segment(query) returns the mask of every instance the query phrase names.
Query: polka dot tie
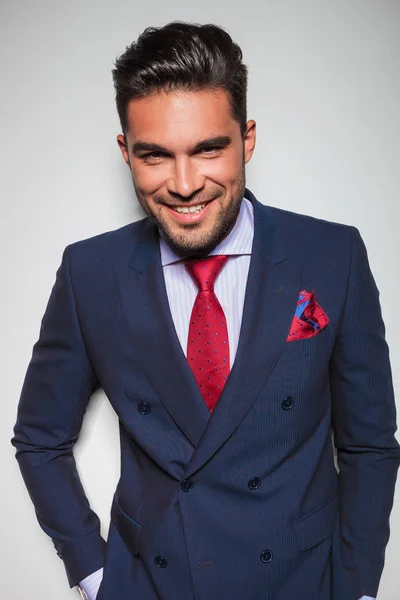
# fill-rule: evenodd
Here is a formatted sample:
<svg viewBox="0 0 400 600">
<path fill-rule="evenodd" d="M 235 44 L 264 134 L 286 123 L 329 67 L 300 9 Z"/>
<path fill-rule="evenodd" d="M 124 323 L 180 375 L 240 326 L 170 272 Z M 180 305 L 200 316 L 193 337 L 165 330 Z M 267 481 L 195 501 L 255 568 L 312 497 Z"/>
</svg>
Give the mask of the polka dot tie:
<svg viewBox="0 0 400 600">
<path fill-rule="evenodd" d="M 192 277 L 199 290 L 193 306 L 189 328 L 187 355 L 187 359 L 205 402 L 210 411 L 213 411 L 226 382 L 230 371 L 228 330 L 224 312 L 214 292 L 214 282 L 229 257 L 221 254 L 200 259 L 196 258 L 189 258 L 184 260 L 185 267 Z"/>
</svg>

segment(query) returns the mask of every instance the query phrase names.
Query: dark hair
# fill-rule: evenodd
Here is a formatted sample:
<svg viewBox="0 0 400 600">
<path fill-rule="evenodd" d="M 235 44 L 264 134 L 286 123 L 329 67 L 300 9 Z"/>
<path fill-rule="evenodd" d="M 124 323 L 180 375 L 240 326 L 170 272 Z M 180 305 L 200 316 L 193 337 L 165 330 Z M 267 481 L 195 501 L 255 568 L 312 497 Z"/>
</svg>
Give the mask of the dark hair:
<svg viewBox="0 0 400 600">
<path fill-rule="evenodd" d="M 158 28 L 152 27 L 146 28 L 136 41 L 132 43 L 116 61 L 112 72 L 116 96 L 116 103 L 122 129 L 125 134 L 129 130 L 126 111 L 129 100 L 145 97 L 163 90 L 170 91 L 178 89 L 194 90 L 205 89 L 224 89 L 230 96 L 233 117 L 239 122 L 243 136 L 246 124 L 247 69 L 242 60 L 242 51 L 225 30 L 218 26 L 211 24 L 200 25 L 175 21 Z"/>
</svg>

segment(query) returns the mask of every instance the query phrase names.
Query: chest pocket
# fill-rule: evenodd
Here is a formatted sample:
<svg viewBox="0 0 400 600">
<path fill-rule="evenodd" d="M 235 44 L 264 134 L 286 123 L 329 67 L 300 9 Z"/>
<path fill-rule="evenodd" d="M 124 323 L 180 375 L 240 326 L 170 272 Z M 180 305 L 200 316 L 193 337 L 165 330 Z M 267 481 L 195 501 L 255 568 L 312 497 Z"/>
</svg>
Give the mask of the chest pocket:
<svg viewBox="0 0 400 600">
<path fill-rule="evenodd" d="M 280 363 L 307 357 L 320 356 L 330 356 L 332 331 L 329 325 L 327 327 L 314 336 L 307 338 L 286 342 L 278 362 Z"/>
</svg>

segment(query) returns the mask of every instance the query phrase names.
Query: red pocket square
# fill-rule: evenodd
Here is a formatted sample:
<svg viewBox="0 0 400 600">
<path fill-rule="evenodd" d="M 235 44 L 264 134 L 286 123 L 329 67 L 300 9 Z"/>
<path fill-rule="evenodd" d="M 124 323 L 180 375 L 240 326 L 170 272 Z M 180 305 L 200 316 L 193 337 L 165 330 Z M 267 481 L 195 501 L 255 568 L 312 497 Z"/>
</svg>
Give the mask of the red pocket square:
<svg viewBox="0 0 400 600">
<path fill-rule="evenodd" d="M 306 290 L 302 290 L 299 296 L 295 313 L 287 340 L 288 341 L 293 341 L 307 338 L 315 336 L 326 327 L 329 322 L 329 318 L 315 299 L 315 291 L 307 292 Z"/>
</svg>

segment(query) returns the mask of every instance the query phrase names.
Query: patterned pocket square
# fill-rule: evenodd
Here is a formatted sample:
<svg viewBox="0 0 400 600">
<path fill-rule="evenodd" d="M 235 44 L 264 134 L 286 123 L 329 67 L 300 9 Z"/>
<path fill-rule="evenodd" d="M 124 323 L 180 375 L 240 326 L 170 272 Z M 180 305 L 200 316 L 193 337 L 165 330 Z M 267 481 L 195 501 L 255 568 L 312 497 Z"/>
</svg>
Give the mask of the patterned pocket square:
<svg viewBox="0 0 400 600">
<path fill-rule="evenodd" d="M 299 296 L 295 313 L 287 340 L 288 342 L 311 337 L 321 332 L 326 327 L 329 322 L 329 318 L 315 299 L 315 291 L 307 292 L 306 290 L 302 290 Z"/>
</svg>

